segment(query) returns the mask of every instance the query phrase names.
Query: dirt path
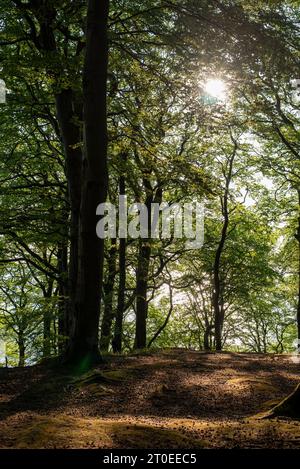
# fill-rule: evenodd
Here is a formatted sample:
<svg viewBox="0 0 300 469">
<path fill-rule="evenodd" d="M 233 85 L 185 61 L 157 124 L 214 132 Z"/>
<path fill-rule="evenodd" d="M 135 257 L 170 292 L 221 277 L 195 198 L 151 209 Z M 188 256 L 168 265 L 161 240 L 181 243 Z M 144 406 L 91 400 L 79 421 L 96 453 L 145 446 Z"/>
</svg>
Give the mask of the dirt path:
<svg viewBox="0 0 300 469">
<path fill-rule="evenodd" d="M 292 361 L 292 356 L 245 354 L 209 354 L 173 349 L 146 356 L 137 356 L 109 358 L 106 364 L 93 372 L 76 378 L 39 366 L 23 369 L 0 369 L 0 409 L 2 420 L 0 427 L 0 447 L 108 447 L 145 448 L 212 447 L 300 447 L 300 422 L 281 419 L 271 420 L 260 420 L 252 416 L 269 408 L 293 390 L 300 377 L 300 365 Z"/>
</svg>

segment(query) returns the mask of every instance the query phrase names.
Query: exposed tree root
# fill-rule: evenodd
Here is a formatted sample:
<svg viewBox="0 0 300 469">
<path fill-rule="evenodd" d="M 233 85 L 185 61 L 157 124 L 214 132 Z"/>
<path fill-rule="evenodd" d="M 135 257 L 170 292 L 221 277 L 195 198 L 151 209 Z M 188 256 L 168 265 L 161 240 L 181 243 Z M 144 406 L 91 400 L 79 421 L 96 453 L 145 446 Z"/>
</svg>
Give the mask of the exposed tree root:
<svg viewBox="0 0 300 469">
<path fill-rule="evenodd" d="M 266 414 L 263 418 L 272 418 L 281 416 L 294 418 L 295 419 L 300 419 L 300 382 L 292 393 L 284 399 Z"/>
</svg>

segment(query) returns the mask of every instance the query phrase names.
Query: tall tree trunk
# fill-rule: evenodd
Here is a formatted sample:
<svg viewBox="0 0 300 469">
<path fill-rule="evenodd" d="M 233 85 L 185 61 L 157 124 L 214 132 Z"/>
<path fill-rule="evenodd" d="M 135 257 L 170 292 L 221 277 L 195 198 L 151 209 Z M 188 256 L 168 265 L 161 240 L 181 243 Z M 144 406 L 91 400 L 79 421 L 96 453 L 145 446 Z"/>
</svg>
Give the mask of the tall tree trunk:
<svg viewBox="0 0 300 469">
<path fill-rule="evenodd" d="M 144 185 L 147 192 L 146 202 L 145 202 L 148 212 L 148 239 L 144 240 L 140 238 L 138 262 L 136 277 L 136 321 L 135 344 L 135 348 L 140 349 L 145 348 L 147 344 L 147 327 L 148 303 L 147 299 L 148 283 L 149 270 L 151 251 L 151 225 L 152 217 L 151 206 L 152 202 L 156 203 L 160 203 L 162 199 L 162 190 L 159 186 L 153 199 L 153 190 L 149 181 L 144 179 Z"/>
<path fill-rule="evenodd" d="M 204 339 L 203 340 L 204 350 L 206 351 L 210 351 L 211 349 L 211 341 L 212 325 L 207 321 L 205 321 Z"/>
<path fill-rule="evenodd" d="M 98 205 L 106 200 L 108 180 L 107 173 L 107 119 L 106 102 L 107 84 L 108 46 L 107 29 L 109 5 L 109 0 L 88 0 L 86 50 L 83 78 L 84 112 L 84 137 L 85 151 L 83 163 L 81 208 L 80 213 L 78 275 L 74 322 L 72 326 L 68 351 L 68 357 L 70 361 L 81 362 L 82 367 L 87 367 L 100 358 L 98 343 L 100 302 L 103 270 L 104 240 L 96 237 L 96 209 Z"/>
<path fill-rule="evenodd" d="M 214 262 L 213 271 L 213 280 L 214 284 L 213 299 L 213 303 L 215 323 L 215 346 L 217 351 L 222 351 L 222 335 L 223 323 L 224 319 L 220 302 L 221 296 L 221 290 L 220 269 L 221 257 L 224 247 L 226 239 L 229 220 L 227 206 L 227 196 L 225 196 L 223 201 L 226 201 L 224 205 L 224 220 L 222 228 L 222 232 L 221 236 L 216 253 Z"/>
<path fill-rule="evenodd" d="M 118 294 L 116 314 L 115 321 L 114 335 L 112 343 L 113 351 L 116 353 L 122 351 L 122 344 L 123 322 L 123 317 L 125 306 L 125 298 L 126 276 L 126 238 L 121 238 L 119 242 L 119 275 Z"/>
<path fill-rule="evenodd" d="M 62 242 L 64 243 L 60 243 L 58 250 L 57 259 L 59 274 L 58 285 L 58 334 L 57 343 L 59 352 L 62 353 L 64 352 L 66 344 L 66 338 L 69 334 L 69 312 L 68 283 L 68 247 L 67 242 Z"/>
<path fill-rule="evenodd" d="M 221 258 L 224 248 L 227 236 L 227 232 L 229 223 L 229 211 L 228 207 L 229 193 L 229 188 L 232 177 L 233 164 L 237 149 L 237 143 L 233 140 L 234 146 L 233 151 L 228 161 L 228 171 L 225 175 L 225 187 L 224 194 L 221 200 L 222 204 L 222 208 L 223 222 L 221 235 L 216 252 L 213 269 L 213 283 L 214 287 L 213 292 L 213 304 L 215 320 L 215 344 L 217 352 L 222 350 L 222 332 L 224 320 L 224 313 L 221 301 L 221 283 L 220 272 Z"/>
<path fill-rule="evenodd" d="M 74 312 L 75 304 L 78 269 L 78 249 L 79 221 L 81 197 L 81 181 L 82 161 L 81 138 L 79 125 L 76 122 L 81 119 L 81 115 L 74 112 L 75 105 L 74 100 L 74 92 L 70 89 L 63 89 L 56 97 L 56 109 L 64 148 L 68 186 L 70 209 L 71 213 L 70 220 L 70 231 L 69 235 L 70 241 L 69 266 L 68 271 L 68 284 L 69 306 L 67 311 Z M 67 334 L 71 326 L 71 322 L 75 319 L 70 315 L 64 319 Z"/>
<path fill-rule="evenodd" d="M 228 162 L 228 172 L 225 176 L 225 187 L 224 194 L 221 199 L 222 205 L 223 224 L 222 227 L 221 236 L 217 248 L 214 261 L 213 270 L 213 303 L 215 327 L 215 347 L 217 351 L 222 351 L 222 332 L 224 320 L 224 313 L 221 301 L 222 294 L 221 287 L 220 271 L 221 259 L 226 240 L 229 222 L 229 211 L 228 206 L 229 192 L 229 188 L 232 177 L 232 173 L 234 160 L 236 154 L 237 146 L 236 142 L 234 142 L 234 148 L 231 156 Z"/>
<path fill-rule="evenodd" d="M 126 272 L 126 238 L 120 238 L 119 243 L 119 276 L 118 293 L 116 314 L 115 319 L 114 336 L 112 342 L 113 351 L 117 353 L 122 351 L 122 344 L 123 322 L 123 317 L 125 305 Z M 126 187 L 125 176 L 126 175 L 122 174 L 119 179 L 119 192 L 120 196 L 126 196 Z M 121 155 L 124 164 L 125 165 L 127 156 L 125 153 Z"/>
<path fill-rule="evenodd" d="M 116 239 L 112 239 L 108 257 L 108 270 L 107 279 L 105 283 L 103 288 L 104 292 L 104 306 L 103 317 L 101 326 L 100 347 L 100 351 L 108 351 L 111 339 L 111 332 L 113 317 L 113 299 L 114 285 L 116 274 L 116 256 L 117 252 L 116 245 Z"/>
<path fill-rule="evenodd" d="M 278 404 L 266 414 L 265 418 L 269 418 L 281 416 L 293 418 L 298 419 L 300 418 L 300 384 L 298 384 L 294 391 L 282 401 Z M 295 236 L 298 242 L 298 291 L 297 314 L 297 337 L 298 341 L 297 346 L 297 352 L 300 353 L 300 190 L 297 190 L 298 200 L 298 208 L 299 212 L 297 232 L 296 231 Z"/>
<path fill-rule="evenodd" d="M 51 331 L 52 313 L 51 309 L 49 309 L 48 301 L 46 301 L 46 308 L 43 315 L 43 358 L 48 358 L 51 354 Z M 49 279 L 48 282 L 47 286 L 43 287 L 43 292 L 44 298 L 49 300 L 51 298 L 53 289 L 53 279 Z"/>
<path fill-rule="evenodd" d="M 151 220 L 151 206 L 153 199 L 153 190 L 150 182 L 148 179 L 144 179 L 143 183 L 147 194 L 145 204 L 148 211 L 148 239 L 139 239 L 139 245 L 138 262 L 136 274 L 136 318 L 135 341 L 135 349 L 142 349 L 146 347 L 147 337 L 146 330 L 146 326 L 148 310 L 147 294 L 148 286 L 148 276 L 151 252 L 150 240 Z"/>
<path fill-rule="evenodd" d="M 150 240 L 140 240 L 139 249 L 138 264 L 136 278 L 136 323 L 135 344 L 135 348 L 141 349 L 146 347 L 146 323 L 148 311 L 147 293 L 148 287 L 148 277 L 150 258 L 151 253 Z"/>
<path fill-rule="evenodd" d="M 18 339 L 19 358 L 18 367 L 19 365 L 21 367 L 25 365 L 25 347 L 24 334 L 21 330 L 20 332 L 19 330 Z"/>
<path fill-rule="evenodd" d="M 48 358 L 51 354 L 51 318 L 51 312 L 47 309 L 46 309 L 43 315 L 43 358 Z"/>
<path fill-rule="evenodd" d="M 297 231 L 295 235 L 295 236 L 298 242 L 298 293 L 297 312 L 297 341 L 298 339 L 297 346 L 297 350 L 300 355 L 300 190 L 297 190 L 298 198 L 298 212 L 299 210 L 298 223 Z"/>
</svg>

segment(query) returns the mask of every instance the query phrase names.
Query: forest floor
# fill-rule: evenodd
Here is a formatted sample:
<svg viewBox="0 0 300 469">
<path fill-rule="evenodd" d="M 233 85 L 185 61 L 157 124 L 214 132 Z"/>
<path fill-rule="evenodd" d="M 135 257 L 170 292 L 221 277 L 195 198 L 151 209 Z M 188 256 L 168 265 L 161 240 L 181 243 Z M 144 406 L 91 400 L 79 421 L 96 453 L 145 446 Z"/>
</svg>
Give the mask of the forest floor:
<svg viewBox="0 0 300 469">
<path fill-rule="evenodd" d="M 37 365 L 32 367 L 0 369 L 0 448 L 8 448 L 183 448 L 300 448 L 300 420 L 282 419 L 261 419 L 263 414 L 293 390 L 300 380 L 300 366 L 288 355 L 269 355 L 230 353 L 205 353 L 175 349 L 170 349 L 145 355 L 120 357 L 107 357 L 105 364 L 83 375 L 71 376 L 66 372 L 60 372 L 46 365 Z"/>
</svg>

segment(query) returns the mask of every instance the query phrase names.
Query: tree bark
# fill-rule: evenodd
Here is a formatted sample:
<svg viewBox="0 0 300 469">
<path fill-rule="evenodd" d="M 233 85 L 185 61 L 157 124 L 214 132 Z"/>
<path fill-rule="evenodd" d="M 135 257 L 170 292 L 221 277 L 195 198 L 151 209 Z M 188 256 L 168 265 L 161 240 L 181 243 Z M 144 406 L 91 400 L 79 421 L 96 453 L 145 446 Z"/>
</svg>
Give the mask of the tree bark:
<svg viewBox="0 0 300 469">
<path fill-rule="evenodd" d="M 148 303 L 147 299 L 148 283 L 149 270 L 151 251 L 151 218 L 152 220 L 151 206 L 151 202 L 160 203 L 162 198 L 162 190 L 159 186 L 156 191 L 155 197 L 153 199 L 153 191 L 150 183 L 148 180 L 144 180 L 144 184 L 147 194 L 146 200 L 145 204 L 148 210 L 148 238 L 144 240 L 140 238 L 138 262 L 136 277 L 136 320 L 135 343 L 135 349 L 144 349 L 147 345 L 147 327 Z"/>
<path fill-rule="evenodd" d="M 298 293 L 297 310 L 297 351 L 300 355 L 300 190 L 297 191 L 298 197 L 298 208 L 299 212 L 298 223 L 297 231 L 295 235 L 296 238 L 298 243 L 298 290 L 297 295 Z"/>
<path fill-rule="evenodd" d="M 108 51 L 107 25 L 108 21 L 109 0 L 88 0 L 86 50 L 83 78 L 84 124 L 84 137 L 85 151 L 83 163 L 82 184 L 82 193 L 80 215 L 78 273 L 74 321 L 71 332 L 67 358 L 71 361 L 80 362 L 82 368 L 87 367 L 100 359 L 98 336 L 100 304 L 103 270 L 104 240 L 96 237 L 96 209 L 98 205 L 106 200 L 108 180 L 107 171 L 107 114 L 106 105 L 107 83 Z"/>
<path fill-rule="evenodd" d="M 24 336 L 23 332 L 19 332 L 18 337 L 18 343 L 19 355 L 19 359 L 18 366 L 23 367 L 25 364 L 25 345 Z"/>
<path fill-rule="evenodd" d="M 65 89 L 56 95 L 56 109 L 64 148 L 68 186 L 70 209 L 71 213 L 70 220 L 70 249 L 69 258 L 68 279 L 69 311 L 74 312 L 75 304 L 78 269 L 78 249 L 79 221 L 81 197 L 81 181 L 82 161 L 81 138 L 79 125 L 75 122 L 82 117 L 75 113 L 74 92 L 70 89 Z M 72 315 L 64 319 L 67 333 L 71 327 Z"/>
<path fill-rule="evenodd" d="M 125 306 L 125 299 L 126 277 L 126 238 L 120 238 L 119 243 L 119 275 L 118 294 L 116 314 L 115 320 L 114 335 L 112 342 L 113 351 L 116 353 L 120 353 L 122 350 L 123 317 Z M 126 196 L 126 187 L 125 176 L 126 175 L 122 174 L 119 179 L 119 192 L 120 196 Z M 127 155 L 124 153 L 122 156 L 123 161 L 125 164 Z"/>
<path fill-rule="evenodd" d="M 103 317 L 101 326 L 100 347 L 100 351 L 108 351 L 111 339 L 111 332 L 113 317 L 113 296 L 114 285 L 116 274 L 116 256 L 117 252 L 116 245 L 116 239 L 112 239 L 108 259 L 108 273 L 106 282 L 104 284 L 104 306 Z"/>
<path fill-rule="evenodd" d="M 136 278 L 136 322 L 135 345 L 135 349 L 142 349 L 146 347 L 146 323 L 148 311 L 147 293 L 148 285 L 148 277 L 150 258 L 151 253 L 150 242 L 149 240 L 147 241 L 140 240 L 138 263 Z"/>
<path fill-rule="evenodd" d="M 270 411 L 266 413 L 263 418 L 271 418 L 281 416 L 299 419 L 300 417 L 300 384 L 298 384 L 294 391 L 282 401 L 278 404 Z"/>
<path fill-rule="evenodd" d="M 211 339 L 212 329 L 213 329 L 212 325 L 207 322 L 209 321 L 206 321 L 205 324 L 204 336 L 203 341 L 204 350 L 206 351 L 210 351 L 211 349 Z"/>
<path fill-rule="evenodd" d="M 60 354 L 64 353 L 66 346 L 66 338 L 69 334 L 69 312 L 70 308 L 69 301 L 68 278 L 68 247 L 67 241 L 59 244 L 57 258 L 59 274 L 58 285 L 58 330 L 57 345 Z"/>
<path fill-rule="evenodd" d="M 119 277 L 118 294 L 116 314 L 115 321 L 114 336 L 112 342 L 113 352 L 118 353 L 122 351 L 122 344 L 123 322 L 123 317 L 125 306 L 125 299 L 126 277 L 126 238 L 121 238 L 119 242 Z"/>
<path fill-rule="evenodd" d="M 43 358 L 47 358 L 50 357 L 51 353 L 51 328 L 52 316 L 52 312 L 53 311 L 49 310 L 48 302 L 46 302 L 46 308 L 43 315 Z M 52 295 L 53 285 L 53 280 L 49 279 L 47 283 L 43 289 L 43 294 L 45 299 L 50 299 Z"/>
<path fill-rule="evenodd" d="M 51 313 L 48 309 L 44 312 L 43 317 L 43 358 L 46 358 L 50 356 L 51 352 Z"/>
</svg>

